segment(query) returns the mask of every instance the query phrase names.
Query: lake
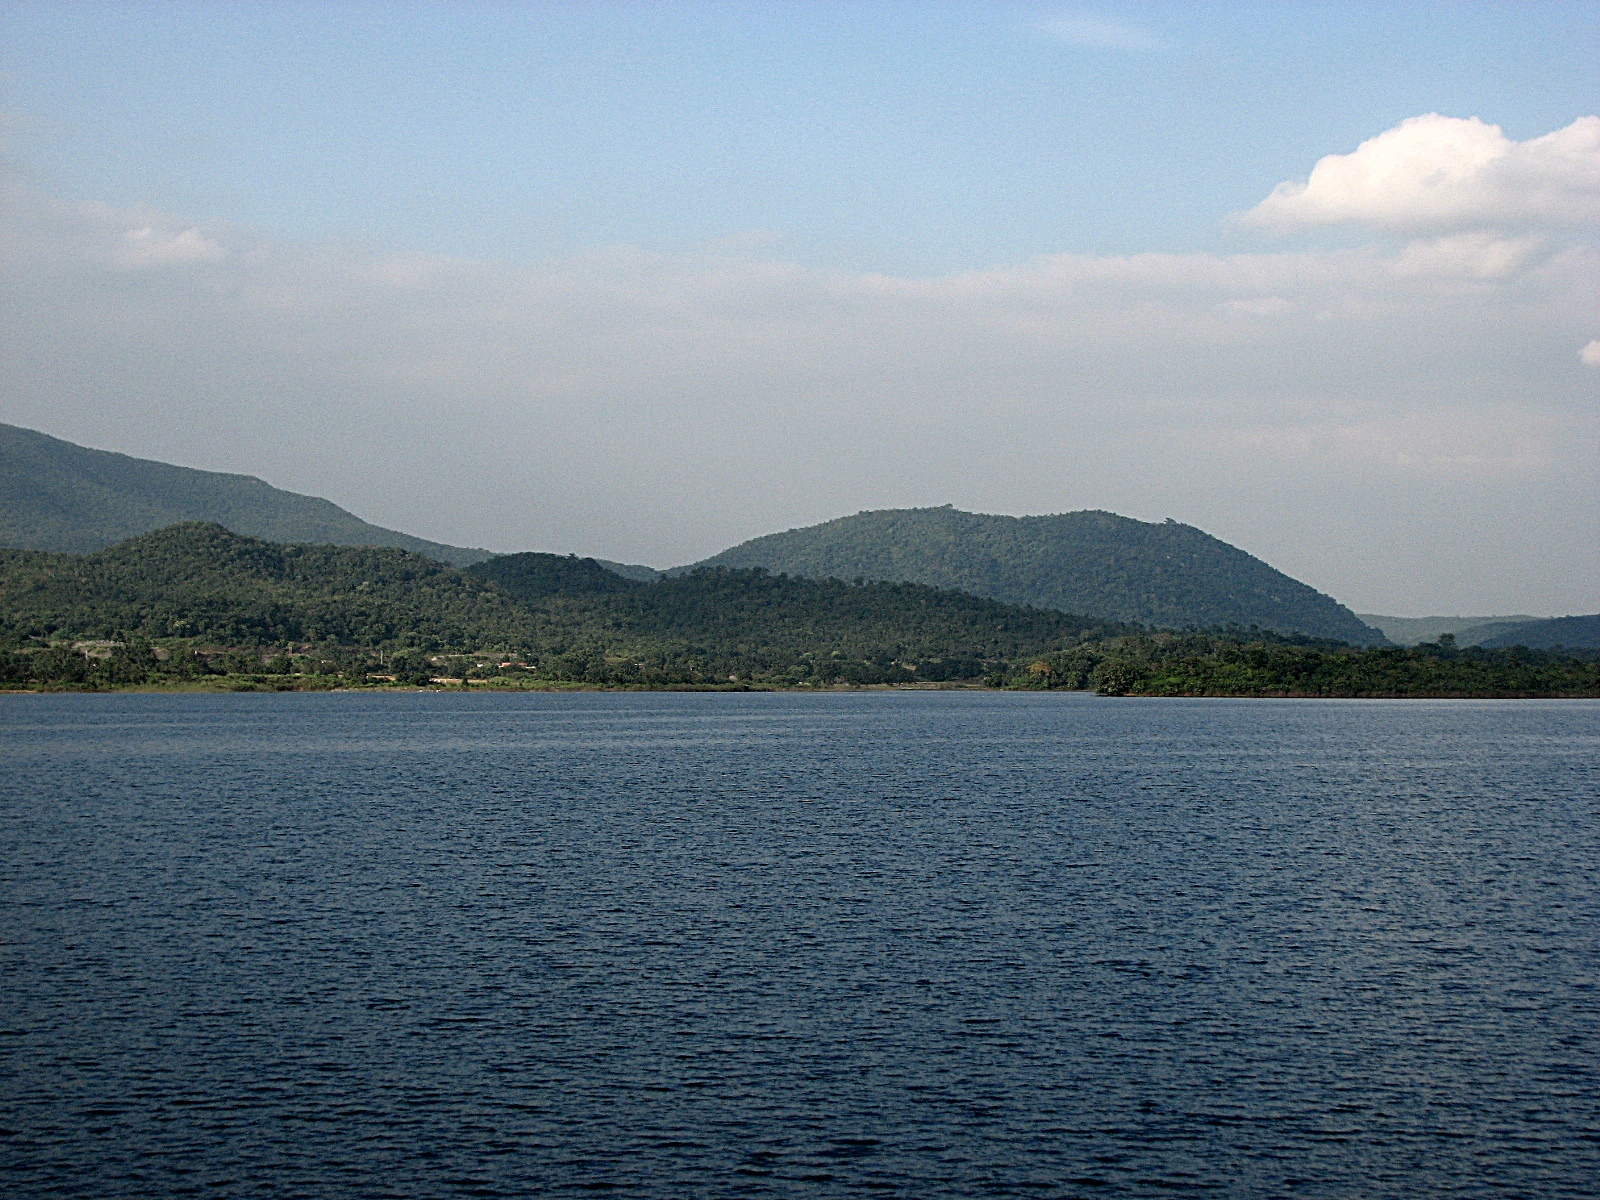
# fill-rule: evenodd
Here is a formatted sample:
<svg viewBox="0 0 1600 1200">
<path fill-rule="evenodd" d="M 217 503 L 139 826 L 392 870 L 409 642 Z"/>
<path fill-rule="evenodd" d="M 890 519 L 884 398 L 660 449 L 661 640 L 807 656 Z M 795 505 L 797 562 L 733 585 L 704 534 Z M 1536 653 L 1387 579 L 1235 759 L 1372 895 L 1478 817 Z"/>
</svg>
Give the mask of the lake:
<svg viewBox="0 0 1600 1200">
<path fill-rule="evenodd" d="M 0 699 L 0 1189 L 10 1196 L 617 1197 L 1593 1197 L 1600 1163 L 1600 702 L 1118 700 L 1066 694 L 875 692 L 819 694 L 418 694 L 29 696 Z"/>
</svg>

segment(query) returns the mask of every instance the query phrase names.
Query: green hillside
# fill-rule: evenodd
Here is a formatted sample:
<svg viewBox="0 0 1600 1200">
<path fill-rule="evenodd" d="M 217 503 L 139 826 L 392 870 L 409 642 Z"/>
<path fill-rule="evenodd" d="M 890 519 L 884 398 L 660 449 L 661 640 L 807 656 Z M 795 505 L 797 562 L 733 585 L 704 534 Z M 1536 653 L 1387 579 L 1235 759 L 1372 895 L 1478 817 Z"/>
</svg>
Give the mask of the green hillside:
<svg viewBox="0 0 1600 1200">
<path fill-rule="evenodd" d="M 1600 650 L 1600 614 L 1543 619 L 1496 630 L 1494 636 L 1484 639 L 1481 644 L 1490 648 L 1523 646 L 1534 648 L 1547 648 L 1562 647 L 1575 650 Z"/>
<path fill-rule="evenodd" d="M 389 651 L 462 652 L 493 649 L 511 655 L 545 678 L 602 683 L 691 683 L 753 678 L 792 683 L 805 679 L 872 682 L 973 677 L 1001 667 L 1008 660 L 1062 648 L 1082 638 L 1127 632 L 1128 628 L 1051 611 L 1032 610 L 916 585 L 782 579 L 759 571 L 708 570 L 653 584 L 626 579 L 590 560 L 528 553 L 492 559 L 465 571 L 396 549 L 274 544 L 237 535 L 215 524 L 190 523 L 156 531 L 86 556 L 0 549 L 0 636 L 19 652 L 77 639 L 165 639 L 227 647 L 329 645 Z"/>
<path fill-rule="evenodd" d="M 1090 638 L 1129 632 L 1128 626 L 1056 611 L 1013 606 L 963 593 L 913 584 L 880 582 L 865 584 L 775 576 L 760 569 L 704 568 L 652 584 L 620 578 L 591 560 L 527 553 L 496 558 L 468 569 L 468 574 L 492 582 L 523 603 L 580 619 L 586 627 L 604 630 L 611 644 L 663 653 L 675 661 L 693 661 L 746 677 L 793 676 L 797 668 L 861 682 L 973 678 L 1008 662 Z"/>
<path fill-rule="evenodd" d="M 1424 646 L 1355 648 L 1295 635 L 1218 630 L 1175 634 L 996 601 L 918 584 L 790 578 L 756 569 L 708 568 L 653 583 L 621 577 L 592 559 L 526 553 L 495 558 L 463 570 L 400 549 L 276 544 L 240 536 L 214 524 L 191 523 L 156 531 L 86 556 L 0 549 L 0 688 L 192 687 L 260 690 L 428 684 L 435 676 L 456 677 L 453 686 L 794 687 L 970 681 L 1025 688 L 1091 688 L 1110 695 L 1545 696 L 1600 695 L 1600 665 L 1594 652 Z"/>
<path fill-rule="evenodd" d="M 99 552 L 83 555 L 0 549 L 0 630 L 14 640 L 65 635 L 86 638 L 187 638 L 225 645 L 325 642 L 362 646 L 408 645 L 460 649 L 530 642 L 536 634 L 531 613 L 495 588 L 433 558 L 393 548 L 276 544 L 238 535 L 216 524 L 188 523 L 148 533 Z"/>
<path fill-rule="evenodd" d="M 1415 645 L 1436 641 L 1441 635 L 1450 634 L 1458 647 L 1480 646 L 1494 648 L 1521 646 L 1536 648 L 1600 649 L 1600 615 L 1542 618 L 1524 615 L 1474 617 L 1437 617 L 1401 618 L 1359 613 L 1362 620 L 1384 632 L 1391 642 L 1401 645 Z"/>
<path fill-rule="evenodd" d="M 755 567 L 813 578 L 899 580 L 964 591 L 1010 603 L 1084 613 L 1107 619 L 1178 628 L 1239 625 L 1365 644 L 1382 643 L 1384 637 L 1334 600 L 1289 577 L 1243 551 L 1188 525 L 1146 523 L 1099 510 L 1023 518 L 969 513 L 948 507 L 875 511 L 753 539 L 704 561 L 700 566 Z"/>
<path fill-rule="evenodd" d="M 0 546 L 73 553 L 99 550 L 145 532 L 188 521 L 216 522 L 238 533 L 280 542 L 397 547 L 460 566 L 488 558 L 488 551 L 447 546 L 372 525 L 327 500 L 280 490 L 249 476 L 197 470 L 84 447 L 28 429 L 0 424 Z"/>
<path fill-rule="evenodd" d="M 614 573 L 636 581 L 647 582 L 655 582 L 664 576 L 662 571 L 645 565 L 621 563 L 603 559 L 593 559 L 601 566 Z"/>
</svg>

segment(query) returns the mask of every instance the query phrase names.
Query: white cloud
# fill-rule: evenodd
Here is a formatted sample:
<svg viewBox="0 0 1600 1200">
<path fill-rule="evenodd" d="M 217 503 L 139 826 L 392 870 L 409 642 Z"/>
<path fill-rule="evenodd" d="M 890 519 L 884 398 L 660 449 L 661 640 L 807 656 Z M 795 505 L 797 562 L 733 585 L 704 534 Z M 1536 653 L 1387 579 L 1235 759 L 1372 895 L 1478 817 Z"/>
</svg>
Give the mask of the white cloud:
<svg viewBox="0 0 1600 1200">
<path fill-rule="evenodd" d="M 1144 50 L 1157 48 L 1160 42 L 1146 30 L 1119 22 L 1084 16 L 1062 16 L 1039 22 L 1035 28 L 1056 39 L 1087 48 L 1101 50 Z"/>
<path fill-rule="evenodd" d="M 1242 218 L 1246 223 L 1281 230 L 1348 224 L 1408 232 L 1559 226 L 1600 221 L 1600 116 L 1587 116 L 1558 131 L 1520 143 L 1507 138 L 1499 127 L 1479 121 L 1431 114 L 1412 118 L 1362 144 L 1352 153 L 1321 158 L 1305 183 L 1285 182 Z"/>
<path fill-rule="evenodd" d="M 1258 426 L 1220 432 L 1213 440 L 1218 452 L 1260 452 L 1279 459 L 1323 466 L 1337 464 L 1347 470 L 1374 467 L 1430 476 L 1451 475 L 1479 480 L 1496 477 L 1513 478 L 1550 469 L 1560 457 L 1559 447 L 1563 439 L 1581 434 L 1577 417 L 1563 418 L 1522 405 L 1490 406 L 1443 409 L 1434 408 L 1379 415 L 1365 419 Z"/>
<path fill-rule="evenodd" d="M 220 244 L 208 238 L 196 227 L 190 227 L 174 234 L 146 226 L 122 232 L 122 243 L 115 256 L 117 264 L 126 267 L 158 266 L 174 264 L 217 261 L 227 254 Z"/>
<path fill-rule="evenodd" d="M 1600 366 L 1600 340 L 1591 340 L 1582 347 L 1579 355 L 1580 359 L 1585 365 Z"/>
<path fill-rule="evenodd" d="M 1396 270 L 1401 273 L 1440 278 L 1504 279 L 1515 275 L 1547 248 L 1547 243 L 1538 236 L 1506 237 L 1487 230 L 1413 241 L 1404 246 L 1396 261 Z"/>
</svg>

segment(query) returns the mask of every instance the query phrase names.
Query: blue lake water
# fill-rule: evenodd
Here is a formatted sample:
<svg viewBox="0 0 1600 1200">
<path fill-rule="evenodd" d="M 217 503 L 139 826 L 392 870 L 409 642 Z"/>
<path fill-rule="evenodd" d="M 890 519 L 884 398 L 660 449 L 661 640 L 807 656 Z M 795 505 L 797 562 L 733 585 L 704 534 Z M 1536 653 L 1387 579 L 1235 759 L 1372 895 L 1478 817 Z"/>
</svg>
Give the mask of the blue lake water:
<svg viewBox="0 0 1600 1200">
<path fill-rule="evenodd" d="M 1600 1186 L 1600 703 L 1582 702 L 1159 701 L 1025 693 L 25 696 L 0 700 L 0 1188 L 7 1196 L 1157 1197 L 1594 1197 Z"/>
</svg>

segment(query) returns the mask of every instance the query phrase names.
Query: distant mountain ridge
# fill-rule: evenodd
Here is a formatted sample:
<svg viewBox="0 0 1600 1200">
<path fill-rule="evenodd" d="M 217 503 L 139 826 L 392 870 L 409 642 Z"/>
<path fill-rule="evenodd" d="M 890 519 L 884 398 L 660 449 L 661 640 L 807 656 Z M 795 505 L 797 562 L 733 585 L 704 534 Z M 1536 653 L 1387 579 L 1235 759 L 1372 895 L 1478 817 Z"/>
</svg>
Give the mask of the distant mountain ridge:
<svg viewBox="0 0 1600 1200">
<path fill-rule="evenodd" d="M 387 547 L 410 550 L 459 567 L 489 559 L 489 551 L 449 546 L 369 524 L 330 501 L 277 489 L 252 476 L 198 470 L 85 447 L 32 430 L 0 423 L 0 546 L 67 553 L 90 553 L 151 531 L 187 521 L 215 522 L 237 533 L 281 543 Z"/>
<path fill-rule="evenodd" d="M 1600 614 L 1588 615 L 1541 619 L 1507 628 L 1497 627 L 1494 635 L 1483 639 L 1479 644 L 1487 648 L 1501 648 L 1524 646 L 1533 649 L 1549 649 L 1559 647 L 1571 650 L 1600 650 Z"/>
<path fill-rule="evenodd" d="M 1243 551 L 1196 528 L 1174 522 L 1156 524 L 1095 510 L 1040 516 L 1017 517 L 970 513 L 947 507 L 869 511 L 812 526 L 755 538 L 694 566 L 755 567 L 805 577 L 904 581 L 963 591 L 1004 602 L 1086 614 L 1097 618 L 1173 628 L 1238 625 L 1340 640 L 1360 645 L 1381 644 L 1386 639 L 1343 605 Z"/>
<path fill-rule="evenodd" d="M 1382 630 L 1395 644 L 1414 645 L 1436 641 L 1443 634 L 1451 635 L 1459 647 L 1507 648 L 1517 646 L 1540 649 L 1560 647 L 1576 650 L 1600 649 L 1600 615 L 1543 618 L 1526 615 L 1476 617 L 1437 617 L 1403 618 L 1369 614 L 1357 614 L 1367 623 Z"/>
<path fill-rule="evenodd" d="M 1368 625 L 1381 631 L 1392 642 L 1399 645 L 1413 645 L 1435 641 L 1442 634 L 1451 634 L 1460 646 L 1477 645 L 1511 628 L 1545 619 L 1527 614 L 1469 617 L 1453 616 L 1395 617 L 1378 614 L 1357 613 L 1358 618 Z"/>
</svg>

